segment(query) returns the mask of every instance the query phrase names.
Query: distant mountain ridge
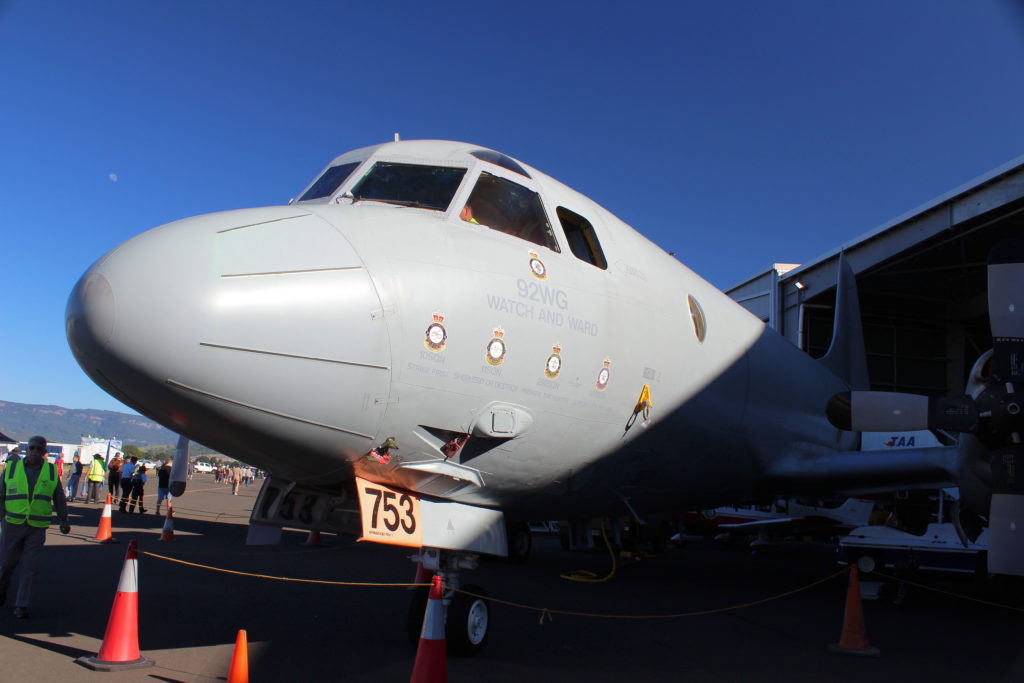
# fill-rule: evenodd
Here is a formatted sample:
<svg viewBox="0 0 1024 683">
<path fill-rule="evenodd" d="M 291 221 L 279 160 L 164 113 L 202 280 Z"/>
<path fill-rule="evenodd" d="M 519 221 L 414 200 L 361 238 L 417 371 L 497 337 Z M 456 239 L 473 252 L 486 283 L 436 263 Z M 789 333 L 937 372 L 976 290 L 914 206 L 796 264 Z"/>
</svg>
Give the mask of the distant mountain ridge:
<svg viewBox="0 0 1024 683">
<path fill-rule="evenodd" d="M 178 435 L 153 421 L 138 415 L 104 410 L 82 409 L 72 409 L 51 405 L 24 404 L 0 400 L 0 431 L 17 440 L 24 441 L 36 434 L 44 436 L 48 441 L 58 443 L 79 443 L 83 435 L 121 439 L 125 445 L 132 444 L 142 447 L 166 445 L 173 449 L 178 439 Z"/>
</svg>

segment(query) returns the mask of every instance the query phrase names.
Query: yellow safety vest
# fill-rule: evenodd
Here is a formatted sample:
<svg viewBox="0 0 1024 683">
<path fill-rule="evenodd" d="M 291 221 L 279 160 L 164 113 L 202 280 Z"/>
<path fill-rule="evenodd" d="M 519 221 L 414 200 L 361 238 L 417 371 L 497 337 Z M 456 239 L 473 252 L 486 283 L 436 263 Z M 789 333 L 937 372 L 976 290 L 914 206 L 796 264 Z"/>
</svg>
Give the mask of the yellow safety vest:
<svg viewBox="0 0 1024 683">
<path fill-rule="evenodd" d="M 6 488 L 6 521 L 11 524 L 23 524 L 27 522 L 31 527 L 46 528 L 50 526 L 53 512 L 52 497 L 57 485 L 55 465 L 45 462 L 32 492 L 29 492 L 28 478 L 23 464 L 19 458 L 9 465 L 4 475 L 4 484 Z"/>
<path fill-rule="evenodd" d="M 94 482 L 102 482 L 104 479 L 105 468 L 102 460 L 98 457 L 94 457 L 91 464 L 87 479 Z"/>
</svg>

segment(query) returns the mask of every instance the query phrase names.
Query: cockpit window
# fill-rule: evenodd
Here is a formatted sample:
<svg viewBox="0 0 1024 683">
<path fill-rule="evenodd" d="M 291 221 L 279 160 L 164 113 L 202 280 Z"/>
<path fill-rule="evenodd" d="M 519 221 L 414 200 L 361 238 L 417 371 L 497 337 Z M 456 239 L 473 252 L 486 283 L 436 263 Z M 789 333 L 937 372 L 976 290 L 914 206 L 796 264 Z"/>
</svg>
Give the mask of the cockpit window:
<svg viewBox="0 0 1024 683">
<path fill-rule="evenodd" d="M 388 162 L 376 162 L 373 166 L 352 190 L 353 201 L 368 200 L 378 201 L 441 211 L 446 211 L 460 184 L 467 169 L 456 167 L 444 167 Z"/>
<path fill-rule="evenodd" d="M 548 248 L 556 252 L 560 251 L 553 231 L 548 221 L 538 194 L 514 182 L 484 172 L 480 174 L 478 181 L 460 215 L 463 220 L 506 233 Z"/>
<path fill-rule="evenodd" d="M 494 164 L 528 178 L 532 178 L 522 166 L 513 159 L 501 153 L 490 150 L 476 150 L 469 153 L 473 156 L 484 161 Z"/>
<path fill-rule="evenodd" d="M 329 196 L 344 182 L 359 165 L 362 162 L 354 162 L 352 163 L 342 164 L 328 168 L 304 194 L 300 197 L 299 201 L 303 201 L 321 198 Z"/>
<path fill-rule="evenodd" d="M 557 207 L 556 213 L 563 228 L 572 253 L 578 258 L 602 269 L 607 269 L 607 262 L 593 226 L 586 218 L 563 207 Z"/>
</svg>

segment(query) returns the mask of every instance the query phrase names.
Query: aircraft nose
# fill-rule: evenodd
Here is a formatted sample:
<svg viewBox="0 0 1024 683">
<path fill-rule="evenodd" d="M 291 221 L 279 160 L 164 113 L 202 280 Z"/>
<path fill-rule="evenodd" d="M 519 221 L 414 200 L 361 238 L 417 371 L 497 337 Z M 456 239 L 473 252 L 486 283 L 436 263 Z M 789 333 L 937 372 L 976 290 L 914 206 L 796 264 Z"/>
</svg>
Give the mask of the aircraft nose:
<svg viewBox="0 0 1024 683">
<path fill-rule="evenodd" d="M 319 453 L 331 463 L 307 459 L 304 468 L 322 474 L 369 450 L 382 421 L 390 382 L 390 351 L 380 301 L 372 281 L 358 254 L 341 232 L 325 220 L 295 207 L 273 207 L 199 216 L 156 228 L 129 240 L 96 262 L 77 283 L 66 306 L 66 328 L 69 344 L 79 364 L 96 383 L 127 405 L 210 447 L 231 452 L 243 449 L 253 454 L 253 464 L 287 448 Z M 313 473 L 297 470 L 289 474 L 298 480 Z"/>
</svg>

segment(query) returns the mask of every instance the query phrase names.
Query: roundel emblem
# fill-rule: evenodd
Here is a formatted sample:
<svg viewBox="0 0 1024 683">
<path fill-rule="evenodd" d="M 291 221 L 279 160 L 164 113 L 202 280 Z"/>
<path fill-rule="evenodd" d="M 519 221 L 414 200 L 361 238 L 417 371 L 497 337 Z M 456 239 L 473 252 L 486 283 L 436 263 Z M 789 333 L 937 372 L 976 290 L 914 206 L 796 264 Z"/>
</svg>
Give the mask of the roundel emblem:
<svg viewBox="0 0 1024 683">
<path fill-rule="evenodd" d="M 433 322 L 426 328 L 424 344 L 427 349 L 435 352 L 439 352 L 445 348 L 447 337 L 447 331 L 443 324 L 444 316 L 435 312 Z"/>
<path fill-rule="evenodd" d="M 544 372 L 545 376 L 551 379 L 555 379 L 559 374 L 561 369 L 562 361 L 560 354 L 561 349 L 560 345 L 557 344 L 553 346 L 553 352 L 547 359 Z"/>
<path fill-rule="evenodd" d="M 530 250 L 530 258 L 529 263 L 532 274 L 539 280 L 543 280 L 547 279 L 547 273 L 546 268 L 536 252 Z"/>
<path fill-rule="evenodd" d="M 557 377 L 560 371 L 562 361 L 559 355 L 554 353 L 548 357 L 545 370 L 545 374 L 549 379 L 553 379 Z"/>
<path fill-rule="evenodd" d="M 504 332 L 500 328 L 494 329 L 494 335 L 488 343 L 486 349 L 485 359 L 490 365 L 495 366 L 502 364 L 507 350 L 503 337 Z"/>
<path fill-rule="evenodd" d="M 602 367 L 598 374 L 596 384 L 597 389 L 603 391 L 606 387 L 610 378 L 610 360 L 606 359 L 604 362 L 604 367 Z"/>
</svg>

